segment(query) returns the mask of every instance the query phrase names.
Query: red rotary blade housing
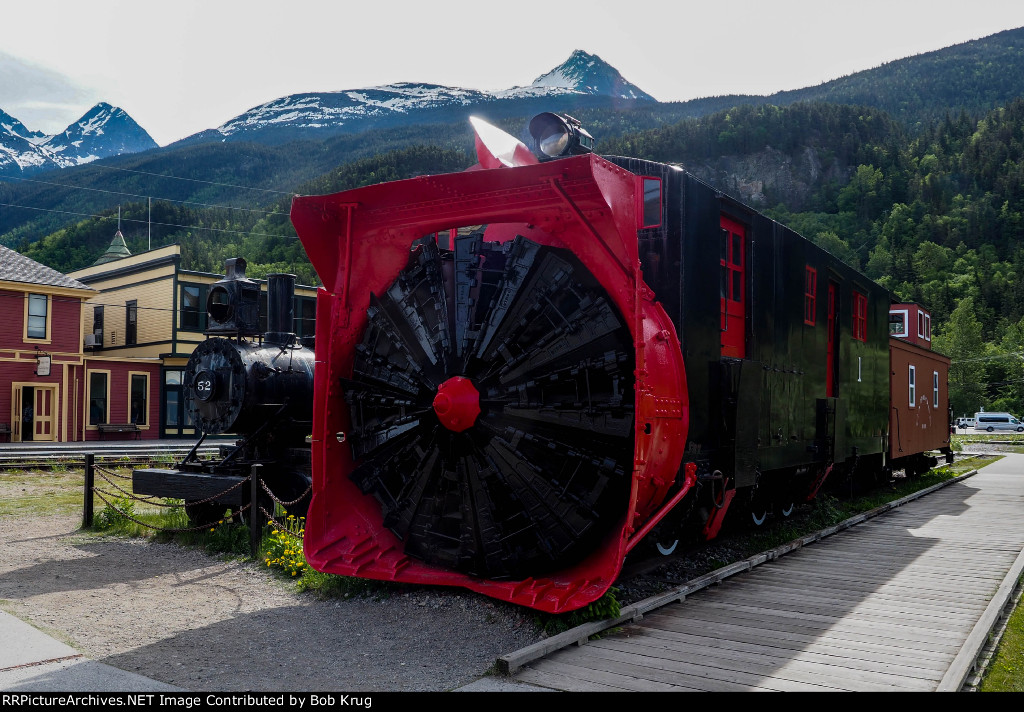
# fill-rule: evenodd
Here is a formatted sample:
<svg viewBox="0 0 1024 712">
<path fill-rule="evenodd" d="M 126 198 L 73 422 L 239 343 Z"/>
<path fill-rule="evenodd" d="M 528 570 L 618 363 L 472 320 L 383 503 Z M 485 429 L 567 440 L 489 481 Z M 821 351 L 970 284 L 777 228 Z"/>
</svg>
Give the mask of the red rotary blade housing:
<svg viewBox="0 0 1024 712">
<path fill-rule="evenodd" d="M 306 524 L 305 553 L 310 566 L 329 573 L 403 582 L 462 586 L 496 598 L 554 613 L 577 609 L 599 598 L 616 580 L 627 552 L 666 510 L 667 495 L 691 484 L 679 473 L 689 420 L 682 351 L 673 325 L 642 278 L 637 243 L 639 177 L 592 154 L 537 164 L 416 178 L 328 195 L 294 198 L 290 217 L 324 285 L 318 294 L 313 443 L 313 496 Z M 449 231 L 455 239 L 451 251 L 423 237 Z"/>
</svg>

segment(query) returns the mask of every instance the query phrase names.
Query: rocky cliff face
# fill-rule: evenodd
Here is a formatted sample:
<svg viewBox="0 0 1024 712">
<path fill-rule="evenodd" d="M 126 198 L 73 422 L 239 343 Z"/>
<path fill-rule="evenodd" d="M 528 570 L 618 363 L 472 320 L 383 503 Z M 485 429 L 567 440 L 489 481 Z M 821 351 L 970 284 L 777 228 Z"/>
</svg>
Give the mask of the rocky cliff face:
<svg viewBox="0 0 1024 712">
<path fill-rule="evenodd" d="M 832 181 L 847 182 L 851 168 L 842 166 L 835 158 L 823 158 L 815 148 L 805 147 L 795 156 L 770 147 L 756 153 L 740 156 L 724 156 L 702 163 L 686 164 L 685 168 L 702 180 L 755 207 L 766 208 L 783 201 L 792 210 L 802 210 L 806 208 L 812 193 L 825 183 Z"/>
</svg>

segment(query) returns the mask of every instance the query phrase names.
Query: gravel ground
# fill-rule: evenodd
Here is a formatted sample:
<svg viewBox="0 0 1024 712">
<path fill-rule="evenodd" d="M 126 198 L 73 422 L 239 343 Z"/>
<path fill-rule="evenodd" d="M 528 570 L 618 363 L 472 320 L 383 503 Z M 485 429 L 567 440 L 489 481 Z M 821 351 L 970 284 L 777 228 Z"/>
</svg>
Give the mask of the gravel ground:
<svg viewBox="0 0 1024 712">
<path fill-rule="evenodd" d="M 78 533 L 78 516 L 6 516 L 0 519 L 0 606 L 69 644 L 94 660 L 192 691 L 443 691 L 463 686 L 488 674 L 497 657 L 543 639 L 531 611 L 456 588 L 409 587 L 383 598 L 361 597 L 327 600 L 296 593 L 291 582 L 272 576 L 260 564 L 209 555 L 200 550 L 167 544 Z M 630 563 L 616 586 L 622 605 L 645 598 L 745 555 L 742 536 L 725 534 L 716 541 L 680 551 L 677 556 Z M 808 507 L 799 507 L 793 518 L 809 516 Z"/>
<path fill-rule="evenodd" d="M 542 638 L 527 610 L 456 589 L 419 588 L 380 599 L 365 597 L 323 601 L 294 592 L 290 582 L 274 578 L 255 563 L 221 558 L 179 545 L 78 534 L 79 517 L 0 517 L 0 606 L 67 643 L 94 660 L 192 691 L 445 691 L 464 685 L 487 674 L 497 658 Z"/>
</svg>

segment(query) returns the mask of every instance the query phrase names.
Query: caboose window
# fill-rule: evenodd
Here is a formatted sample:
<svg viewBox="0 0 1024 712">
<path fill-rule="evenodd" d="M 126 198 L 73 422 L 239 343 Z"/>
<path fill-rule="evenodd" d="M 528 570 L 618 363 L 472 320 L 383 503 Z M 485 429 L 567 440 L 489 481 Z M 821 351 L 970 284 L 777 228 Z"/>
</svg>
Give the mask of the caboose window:
<svg viewBox="0 0 1024 712">
<path fill-rule="evenodd" d="M 815 325 L 816 307 L 816 295 L 817 277 L 816 270 L 809 266 L 805 267 L 804 323 L 811 326 Z"/>
<path fill-rule="evenodd" d="M 891 336 L 902 337 L 908 337 L 907 323 L 907 310 L 898 311 L 890 312 L 889 317 L 889 332 Z"/>
<path fill-rule="evenodd" d="M 911 365 L 909 366 L 908 383 L 909 407 L 915 407 L 916 395 L 916 370 L 915 366 Z"/>
<path fill-rule="evenodd" d="M 642 212 L 642 228 L 659 226 L 662 222 L 662 182 L 660 178 L 644 177 L 642 180 L 642 197 L 643 201 Z"/>
<path fill-rule="evenodd" d="M 938 372 L 933 371 L 933 408 L 938 408 L 939 404 L 939 376 Z"/>
<path fill-rule="evenodd" d="M 925 338 L 927 341 L 931 341 L 931 320 L 930 315 L 925 315 Z"/>
<path fill-rule="evenodd" d="M 924 328 L 924 316 L 922 312 L 918 312 L 918 338 L 924 338 L 925 333 Z"/>
<path fill-rule="evenodd" d="M 853 337 L 857 340 L 864 342 L 867 340 L 867 297 L 859 292 L 854 291 L 853 296 Z"/>
</svg>

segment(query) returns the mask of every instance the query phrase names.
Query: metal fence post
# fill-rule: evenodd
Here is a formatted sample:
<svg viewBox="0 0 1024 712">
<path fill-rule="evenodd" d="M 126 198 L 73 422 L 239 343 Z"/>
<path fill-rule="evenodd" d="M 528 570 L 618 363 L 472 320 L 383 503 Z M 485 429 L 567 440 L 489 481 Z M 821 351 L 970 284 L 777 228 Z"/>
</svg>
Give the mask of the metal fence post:
<svg viewBox="0 0 1024 712">
<path fill-rule="evenodd" d="M 258 556 L 264 527 L 266 523 L 266 519 L 261 510 L 260 503 L 262 496 L 262 465 L 255 464 L 251 466 L 250 487 L 250 544 L 251 554 L 254 559 Z"/>
<path fill-rule="evenodd" d="M 88 528 L 92 527 L 93 521 L 93 492 L 95 475 L 94 462 L 94 453 L 86 453 L 84 456 L 84 481 L 83 522 L 83 528 Z"/>
</svg>

